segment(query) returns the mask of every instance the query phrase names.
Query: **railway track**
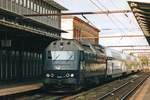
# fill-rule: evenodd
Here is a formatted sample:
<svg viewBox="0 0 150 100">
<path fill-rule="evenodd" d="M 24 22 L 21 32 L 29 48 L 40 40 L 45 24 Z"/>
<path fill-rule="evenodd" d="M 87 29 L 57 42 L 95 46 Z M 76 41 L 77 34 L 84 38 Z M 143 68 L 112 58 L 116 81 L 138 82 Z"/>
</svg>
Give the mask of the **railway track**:
<svg viewBox="0 0 150 100">
<path fill-rule="evenodd" d="M 149 76 L 150 75 L 143 75 L 143 76 L 133 79 L 125 83 L 117 88 L 116 88 L 113 90 L 98 98 L 96 99 L 99 100 L 124 100 L 128 98 L 130 95 L 131 97 L 131 95 L 138 87 L 142 85 Z"/>
<path fill-rule="evenodd" d="M 9 97 L 4 99 L 7 100 L 123 100 L 129 97 L 144 81 L 149 77 L 150 73 L 137 73 L 139 74 L 132 75 L 128 77 L 121 79 L 116 80 L 111 82 L 97 87 L 89 90 L 87 90 L 77 94 L 54 94 L 46 92 L 40 91 L 41 90 L 35 91 L 24 93 L 20 95 L 16 95 L 8 96 Z"/>
<path fill-rule="evenodd" d="M 130 96 L 140 85 L 141 87 L 141 85 L 150 75 L 149 73 L 138 73 L 140 74 L 133 75 L 124 79 L 114 81 L 110 83 L 106 84 L 102 86 L 97 87 L 93 89 L 89 90 L 79 94 L 65 98 L 64 99 L 64 100 L 68 99 L 66 100 L 124 100 Z"/>
</svg>

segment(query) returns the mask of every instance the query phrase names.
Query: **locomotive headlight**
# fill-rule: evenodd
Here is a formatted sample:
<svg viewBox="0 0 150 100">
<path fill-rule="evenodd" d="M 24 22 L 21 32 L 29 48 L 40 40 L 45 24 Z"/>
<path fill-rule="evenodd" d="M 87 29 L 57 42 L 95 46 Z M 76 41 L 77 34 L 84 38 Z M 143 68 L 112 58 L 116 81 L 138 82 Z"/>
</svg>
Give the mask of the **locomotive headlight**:
<svg viewBox="0 0 150 100">
<path fill-rule="evenodd" d="M 50 77 L 50 73 L 49 75 L 47 72 L 46 77 Z"/>
<path fill-rule="evenodd" d="M 67 72 L 65 76 L 68 77 L 71 75 L 68 73 Z"/>
<path fill-rule="evenodd" d="M 74 74 L 73 73 L 69 76 L 74 77 Z"/>
</svg>

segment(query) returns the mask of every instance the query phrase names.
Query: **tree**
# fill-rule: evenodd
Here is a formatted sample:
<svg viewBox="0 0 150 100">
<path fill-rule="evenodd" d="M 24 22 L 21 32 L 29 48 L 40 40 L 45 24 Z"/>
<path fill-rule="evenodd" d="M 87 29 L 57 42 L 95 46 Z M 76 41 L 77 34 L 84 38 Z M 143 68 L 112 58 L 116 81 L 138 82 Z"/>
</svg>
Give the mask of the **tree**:
<svg viewBox="0 0 150 100">
<path fill-rule="evenodd" d="M 141 56 L 140 59 L 142 66 L 148 66 L 148 57 L 144 56 Z"/>
</svg>

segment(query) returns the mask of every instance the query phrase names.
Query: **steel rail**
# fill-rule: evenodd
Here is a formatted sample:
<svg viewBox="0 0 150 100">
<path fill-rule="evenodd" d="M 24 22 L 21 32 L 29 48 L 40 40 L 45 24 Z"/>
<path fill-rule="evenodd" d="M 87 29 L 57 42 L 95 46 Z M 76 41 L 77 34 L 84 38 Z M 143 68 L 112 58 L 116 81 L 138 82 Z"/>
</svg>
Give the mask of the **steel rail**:
<svg viewBox="0 0 150 100">
<path fill-rule="evenodd" d="M 131 94 L 143 84 L 144 84 L 144 83 L 149 76 L 148 76 L 144 78 L 136 87 L 131 90 L 125 95 L 123 97 L 122 96 L 120 100 L 124 100 L 128 98 Z"/>
<path fill-rule="evenodd" d="M 133 79 L 125 83 L 117 88 L 116 88 L 113 90 L 98 98 L 97 100 L 104 100 L 104 98 L 106 98 L 111 95 L 113 95 L 114 92 L 118 91 L 124 87 L 138 79 L 140 78 L 135 78 L 137 79 Z M 126 98 L 130 95 L 131 91 L 129 94 L 129 92 L 121 98 L 121 100 L 125 100 L 125 98 Z M 144 81 L 150 76 L 148 76 L 145 78 L 144 79 L 144 80 L 143 80 L 141 80 L 143 81 L 138 84 L 139 87 L 142 83 L 142 82 L 144 83 Z M 135 88 L 131 90 L 133 92 L 134 89 L 135 91 Z M 140 85 L 140 83 L 141 83 L 141 84 Z"/>
<path fill-rule="evenodd" d="M 116 88 L 113 90 L 98 98 L 97 100 L 102 100 L 110 95 L 112 95 L 113 92 L 117 91 L 122 88 L 124 87 L 133 81 L 134 80 L 131 80 L 122 85 L 117 88 Z"/>
</svg>

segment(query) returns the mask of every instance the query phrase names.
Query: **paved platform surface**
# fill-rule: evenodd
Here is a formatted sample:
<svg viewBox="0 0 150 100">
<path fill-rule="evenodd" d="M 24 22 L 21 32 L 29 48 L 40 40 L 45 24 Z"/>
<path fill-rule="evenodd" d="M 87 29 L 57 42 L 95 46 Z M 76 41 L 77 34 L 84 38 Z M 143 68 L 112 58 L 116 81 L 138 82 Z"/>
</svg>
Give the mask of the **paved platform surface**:
<svg viewBox="0 0 150 100">
<path fill-rule="evenodd" d="M 134 95 L 129 99 L 132 100 L 150 100 L 150 78 L 148 78 L 144 84 L 139 88 L 135 94 L 136 95 Z"/>
<path fill-rule="evenodd" d="M 3 96 L 13 94 L 24 92 L 30 91 L 33 90 L 39 89 L 44 85 L 41 83 L 27 83 L 23 84 L 19 84 L 9 85 L 8 87 L 0 88 L 0 96 Z"/>
</svg>

